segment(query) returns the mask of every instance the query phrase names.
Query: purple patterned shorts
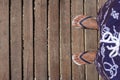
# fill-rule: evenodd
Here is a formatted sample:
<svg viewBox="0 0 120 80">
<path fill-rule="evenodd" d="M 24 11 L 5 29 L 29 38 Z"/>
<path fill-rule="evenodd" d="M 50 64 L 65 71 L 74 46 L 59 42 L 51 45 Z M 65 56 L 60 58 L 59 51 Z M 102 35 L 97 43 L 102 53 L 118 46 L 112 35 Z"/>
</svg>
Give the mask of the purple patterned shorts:
<svg viewBox="0 0 120 80">
<path fill-rule="evenodd" d="M 120 0 L 106 0 L 108 1 L 104 4 L 99 11 L 97 18 L 98 26 L 99 24 L 100 35 L 100 39 L 99 43 L 100 45 L 98 51 L 98 53 L 96 57 L 95 64 L 98 72 L 102 77 L 105 80 L 120 80 Z"/>
</svg>

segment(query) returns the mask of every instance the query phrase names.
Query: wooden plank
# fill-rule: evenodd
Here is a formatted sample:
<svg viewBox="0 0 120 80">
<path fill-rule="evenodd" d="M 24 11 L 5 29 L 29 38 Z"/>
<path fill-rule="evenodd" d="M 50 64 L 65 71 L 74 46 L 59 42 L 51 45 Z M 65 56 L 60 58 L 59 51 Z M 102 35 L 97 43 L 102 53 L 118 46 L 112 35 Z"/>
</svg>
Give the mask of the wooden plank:
<svg viewBox="0 0 120 80">
<path fill-rule="evenodd" d="M 61 61 L 60 59 L 61 65 L 61 69 L 60 67 L 61 75 L 61 80 L 72 80 L 71 67 L 72 66 L 71 63 L 71 43 L 70 45 L 71 41 L 71 37 L 70 33 L 71 35 L 70 26 L 70 20 L 71 22 L 70 18 L 71 14 L 70 16 L 70 0 L 60 0 L 60 51 Z"/>
<path fill-rule="evenodd" d="M 85 50 L 97 50 L 97 31 L 95 30 L 85 30 Z M 85 2 L 85 15 L 96 16 L 96 9 L 97 11 L 96 6 L 96 2 L 97 4 L 96 0 L 91 0 L 93 1 L 87 0 Z M 95 65 L 87 65 L 86 68 L 86 79 L 89 80 L 98 80 L 98 75 L 96 70 Z M 91 73 L 92 71 L 92 75 Z"/>
<path fill-rule="evenodd" d="M 98 8 L 101 8 L 107 0 L 98 0 Z"/>
<path fill-rule="evenodd" d="M 23 64 L 24 62 L 23 66 L 24 64 L 23 69 L 24 74 L 23 77 L 24 75 L 24 80 L 33 80 L 33 4 L 32 6 L 33 3 L 32 2 L 34 1 L 30 0 L 24 0 L 23 4 L 24 2 L 23 9 L 23 34 L 24 46 L 23 44 L 24 48 L 23 57 Z"/>
<path fill-rule="evenodd" d="M 73 54 L 83 52 L 84 50 L 84 33 L 83 29 L 79 29 L 74 27 L 72 27 L 72 52 Z M 76 80 L 84 80 L 85 79 L 85 75 L 84 66 L 79 66 L 73 63 L 72 66 L 72 76 L 73 78 L 71 79 Z M 74 17 L 78 15 L 83 14 L 83 0 L 74 0 L 76 1 L 72 1 L 71 4 L 71 9 L 72 21 Z"/>
<path fill-rule="evenodd" d="M 47 70 L 47 62 L 48 64 L 47 59 L 47 0 L 35 0 L 35 49 L 34 47 L 35 51 L 35 76 L 36 80 L 47 80 L 47 75 L 48 77 Z"/>
<path fill-rule="evenodd" d="M 11 26 L 10 24 L 11 30 L 11 80 L 21 80 L 22 78 L 22 69 L 21 71 L 22 67 L 22 62 L 21 64 L 22 58 L 21 60 L 22 54 L 22 42 L 21 39 L 22 41 L 21 36 L 22 38 L 21 33 L 21 26 L 22 28 L 21 23 L 21 18 L 22 14 L 21 16 L 22 11 L 21 13 L 22 9 L 21 11 L 22 5 L 21 0 L 12 0 L 11 3 L 11 9 L 10 22 Z"/>
<path fill-rule="evenodd" d="M 0 80 L 9 80 L 9 0 L 0 0 Z"/>
<path fill-rule="evenodd" d="M 48 47 L 49 61 L 48 59 L 49 63 L 49 79 L 52 80 L 59 80 L 60 78 L 60 58 L 59 54 L 60 56 L 60 50 L 59 52 L 60 46 L 59 48 L 60 44 L 60 38 L 59 40 L 60 35 L 58 34 L 60 34 L 59 23 L 59 0 L 56 0 L 52 1 L 54 0 L 49 0 L 49 5 L 48 20 Z"/>
</svg>

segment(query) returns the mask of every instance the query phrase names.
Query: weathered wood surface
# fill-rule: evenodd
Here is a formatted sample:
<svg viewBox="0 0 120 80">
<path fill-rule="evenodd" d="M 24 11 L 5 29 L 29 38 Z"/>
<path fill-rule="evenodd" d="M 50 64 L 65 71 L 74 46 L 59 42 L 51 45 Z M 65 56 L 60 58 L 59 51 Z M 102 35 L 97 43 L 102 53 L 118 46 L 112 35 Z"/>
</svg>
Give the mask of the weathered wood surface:
<svg viewBox="0 0 120 80">
<path fill-rule="evenodd" d="M 23 55 L 22 51 L 23 53 L 22 49 L 23 51 L 22 44 L 22 34 L 21 36 L 22 32 L 22 4 L 21 0 L 11 0 L 11 3 L 10 12 L 11 10 L 10 15 L 10 45 L 11 43 L 10 47 L 11 51 L 10 49 L 11 53 L 10 51 L 11 55 L 10 53 L 11 65 L 10 63 L 11 69 L 11 75 L 10 73 L 11 77 L 11 80 L 21 80 L 22 78 L 22 74 L 23 76 L 22 71 L 22 53 Z"/>
<path fill-rule="evenodd" d="M 49 79 L 52 80 L 59 80 L 60 78 L 60 25 L 59 25 L 60 23 L 59 6 L 60 8 L 59 4 L 59 0 L 54 0 L 56 1 L 50 0 L 49 0 L 48 13 L 48 53 L 49 57 L 48 55 L 49 66 L 48 64 L 49 68 L 49 72 L 48 70 L 49 74 Z"/>
<path fill-rule="evenodd" d="M 0 0 L 0 80 L 9 80 L 9 0 Z"/>
<path fill-rule="evenodd" d="M 85 30 L 76 28 L 71 26 L 71 23 L 74 17 L 81 14 L 96 16 L 96 14 L 99 8 L 103 5 L 106 0 L 53 0 L 0 0 L 0 54 L 0 80 L 102 80 L 97 73 L 94 65 L 87 65 L 79 66 L 75 65 L 72 61 L 72 54 L 74 54 L 82 52 L 86 50 L 97 50 L 98 42 L 99 36 L 97 31 L 95 30 Z"/>
<path fill-rule="evenodd" d="M 79 28 L 72 27 L 71 30 L 72 28 L 72 34 L 71 32 L 72 40 L 72 54 L 81 53 L 79 52 L 84 52 L 84 46 L 85 48 L 84 43 L 84 30 Z M 84 3 L 83 5 L 83 0 L 78 0 L 74 1 L 72 0 L 71 5 L 71 18 L 73 18 L 70 20 L 74 20 L 73 19 L 77 14 L 78 15 L 85 13 L 83 11 L 84 6 L 83 8 Z M 85 78 L 85 69 L 84 65 L 82 66 L 77 66 L 76 64 L 72 63 L 72 79 L 75 80 L 84 80 Z"/>
<path fill-rule="evenodd" d="M 48 61 L 47 56 L 47 52 L 48 54 L 47 49 L 47 0 L 35 0 L 35 9 L 34 7 L 35 11 L 34 9 L 35 13 L 34 12 L 35 16 L 35 23 L 34 30 L 35 28 L 34 35 L 34 43 L 35 41 L 34 46 L 34 50 L 35 54 L 34 52 L 35 56 L 34 56 L 35 58 L 35 79 L 38 80 L 47 80 L 48 73 L 46 72 L 48 72 L 47 65 L 48 62 L 47 59 Z"/>
<path fill-rule="evenodd" d="M 96 30 L 85 30 L 85 50 L 89 50 L 87 51 L 92 50 L 97 50 L 97 37 L 98 39 L 97 35 L 98 37 L 97 32 Z M 97 3 L 96 0 L 91 0 L 93 1 L 87 0 L 86 0 L 84 4 L 85 4 L 85 11 L 84 9 L 85 13 L 84 11 L 85 15 L 97 16 L 96 15 L 96 11 L 97 13 L 96 9 L 97 11 L 96 6 L 97 6 L 96 3 Z M 96 71 L 95 65 L 94 64 L 92 65 L 86 65 L 86 79 L 89 80 L 98 80 L 98 75 Z M 90 73 L 93 72 L 92 74 Z"/>
<path fill-rule="evenodd" d="M 24 0 L 23 9 L 23 42 L 24 40 L 23 48 L 24 46 L 23 55 L 23 72 L 24 74 L 23 73 L 24 79 L 25 80 L 33 80 L 33 25 L 34 27 L 33 22 L 33 4 L 32 0 Z"/>
<path fill-rule="evenodd" d="M 70 26 L 71 28 L 70 23 L 71 23 L 70 20 L 71 22 L 70 17 L 70 12 L 71 14 L 70 9 L 70 0 L 60 0 L 60 67 L 61 75 L 60 75 L 62 80 L 72 80 L 71 64 L 71 29 Z"/>
</svg>

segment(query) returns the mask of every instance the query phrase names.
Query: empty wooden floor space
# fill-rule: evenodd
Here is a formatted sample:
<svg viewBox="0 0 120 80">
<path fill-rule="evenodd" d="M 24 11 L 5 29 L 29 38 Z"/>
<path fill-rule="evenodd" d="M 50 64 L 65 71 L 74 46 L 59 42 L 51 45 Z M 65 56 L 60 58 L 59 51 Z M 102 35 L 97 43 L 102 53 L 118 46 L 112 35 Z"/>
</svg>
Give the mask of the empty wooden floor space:
<svg viewBox="0 0 120 80">
<path fill-rule="evenodd" d="M 95 30 L 84 30 L 73 28 L 71 25 L 72 19 L 77 15 L 81 14 L 95 16 L 99 8 L 104 4 L 105 0 L 0 0 L 0 80 L 102 80 L 96 71 L 95 66 L 93 65 L 85 65 L 79 66 L 75 65 L 72 61 L 72 54 L 78 53 L 82 51 L 89 50 L 97 50 L 98 43 L 99 37 L 98 32 Z"/>
</svg>

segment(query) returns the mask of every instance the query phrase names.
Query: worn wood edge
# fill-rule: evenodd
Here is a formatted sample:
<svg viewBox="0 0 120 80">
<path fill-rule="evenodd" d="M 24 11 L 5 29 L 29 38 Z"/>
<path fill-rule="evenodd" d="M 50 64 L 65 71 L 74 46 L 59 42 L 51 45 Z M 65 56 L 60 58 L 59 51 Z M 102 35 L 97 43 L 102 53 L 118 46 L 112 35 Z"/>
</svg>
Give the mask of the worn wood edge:
<svg viewBox="0 0 120 80">
<path fill-rule="evenodd" d="M 59 14 L 60 14 L 59 11 L 60 13 L 59 9 L 60 5 L 59 4 L 59 0 L 54 1 L 54 2 L 51 0 L 49 0 L 48 13 L 48 68 L 49 80 L 60 80 L 60 32 L 59 28 L 60 30 L 60 26 L 59 19 L 60 21 L 59 17 L 60 19 Z M 53 28 L 54 27 L 56 28 Z"/>
</svg>

